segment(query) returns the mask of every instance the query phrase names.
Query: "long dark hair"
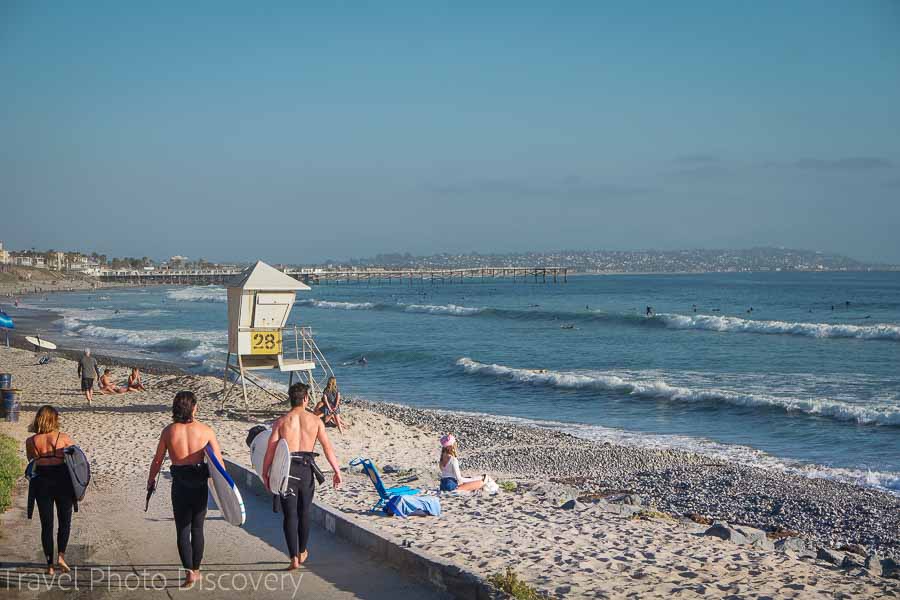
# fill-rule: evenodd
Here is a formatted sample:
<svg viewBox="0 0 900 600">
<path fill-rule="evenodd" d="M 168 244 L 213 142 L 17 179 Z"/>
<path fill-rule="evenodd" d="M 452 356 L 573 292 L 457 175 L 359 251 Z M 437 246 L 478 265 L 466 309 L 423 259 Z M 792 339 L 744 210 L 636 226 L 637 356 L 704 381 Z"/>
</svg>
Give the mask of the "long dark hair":
<svg viewBox="0 0 900 600">
<path fill-rule="evenodd" d="M 180 423 L 189 423 L 193 421 L 193 412 L 194 408 L 197 404 L 197 400 L 193 392 L 189 391 L 180 391 L 175 395 L 172 406 L 172 414 L 173 422 Z"/>
</svg>

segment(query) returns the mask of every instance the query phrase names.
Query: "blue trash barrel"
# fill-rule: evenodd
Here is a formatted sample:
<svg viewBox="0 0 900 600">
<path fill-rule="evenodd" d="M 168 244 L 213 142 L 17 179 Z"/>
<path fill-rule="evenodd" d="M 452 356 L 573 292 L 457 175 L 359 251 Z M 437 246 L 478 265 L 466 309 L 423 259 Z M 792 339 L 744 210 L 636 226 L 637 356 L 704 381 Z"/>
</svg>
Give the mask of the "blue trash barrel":
<svg viewBox="0 0 900 600">
<path fill-rule="evenodd" d="M 20 406 L 18 398 L 18 390 L 12 389 L 2 389 L 2 404 L 0 404 L 0 418 L 4 419 L 8 422 L 18 422 L 19 418 Z"/>
<path fill-rule="evenodd" d="M 12 374 L 8 373 L 0 373 L 0 389 L 11 388 L 12 386 L 11 381 L 12 383 Z"/>
</svg>

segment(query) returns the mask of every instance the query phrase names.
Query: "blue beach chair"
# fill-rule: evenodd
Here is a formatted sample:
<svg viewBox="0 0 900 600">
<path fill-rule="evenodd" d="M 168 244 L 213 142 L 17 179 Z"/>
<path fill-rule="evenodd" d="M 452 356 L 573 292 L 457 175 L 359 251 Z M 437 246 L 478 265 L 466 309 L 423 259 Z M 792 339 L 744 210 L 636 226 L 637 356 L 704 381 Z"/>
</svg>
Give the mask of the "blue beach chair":
<svg viewBox="0 0 900 600">
<path fill-rule="evenodd" d="M 374 512 L 383 506 L 391 497 L 401 495 L 414 495 L 419 494 L 419 490 L 405 486 L 398 486 L 389 488 L 385 488 L 377 469 L 370 459 L 358 457 L 349 462 L 351 467 L 357 466 L 361 466 L 364 472 L 370 479 L 375 487 L 379 497 L 378 501 L 369 512 Z"/>
</svg>

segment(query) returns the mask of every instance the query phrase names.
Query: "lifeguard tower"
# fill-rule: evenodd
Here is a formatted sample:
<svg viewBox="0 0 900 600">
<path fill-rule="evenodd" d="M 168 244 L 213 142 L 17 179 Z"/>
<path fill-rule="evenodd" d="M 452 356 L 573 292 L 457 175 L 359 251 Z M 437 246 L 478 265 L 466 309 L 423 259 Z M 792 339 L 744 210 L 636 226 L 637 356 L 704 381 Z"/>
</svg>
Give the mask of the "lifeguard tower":
<svg viewBox="0 0 900 600">
<path fill-rule="evenodd" d="M 248 381 L 283 403 L 285 397 L 255 379 L 251 372 L 276 370 L 289 374 L 289 384 L 294 382 L 294 377 L 310 386 L 310 398 L 318 398 L 322 385 L 315 380 L 314 371 L 319 367 L 323 378 L 333 375 L 330 366 L 316 345 L 309 327 L 286 326 L 298 290 L 311 290 L 308 286 L 262 261 L 258 262 L 227 284 L 228 338 L 228 353 L 226 361 L 221 409 L 225 409 L 226 402 L 234 385 L 241 383 L 245 409 L 249 415 L 249 404 L 246 385 Z M 229 372 L 236 375 L 229 382 Z"/>
</svg>

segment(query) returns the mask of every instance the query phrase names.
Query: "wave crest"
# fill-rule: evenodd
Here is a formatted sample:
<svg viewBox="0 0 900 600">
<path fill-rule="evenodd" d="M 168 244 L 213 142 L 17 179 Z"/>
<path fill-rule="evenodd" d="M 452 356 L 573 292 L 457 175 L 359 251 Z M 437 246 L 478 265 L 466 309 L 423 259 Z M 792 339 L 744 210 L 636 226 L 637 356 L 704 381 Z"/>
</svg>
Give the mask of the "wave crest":
<svg viewBox="0 0 900 600">
<path fill-rule="evenodd" d="M 900 341 L 900 326 L 887 324 L 876 324 L 863 326 L 855 325 L 757 320 L 745 319 L 730 316 L 659 314 L 658 318 L 671 328 L 678 329 L 692 329 L 725 332 L 739 332 L 769 334 L 789 334 L 820 338 L 853 338 L 870 340 L 879 339 Z"/>
<path fill-rule="evenodd" d="M 634 380 L 615 375 L 596 372 L 567 372 L 514 368 L 496 364 L 486 364 L 464 357 L 457 360 L 456 364 L 466 373 L 505 379 L 518 383 L 568 389 L 593 389 L 652 399 L 680 402 L 698 402 L 723 403 L 746 407 L 762 407 L 782 410 L 786 412 L 828 417 L 841 421 L 848 421 L 863 424 L 900 425 L 900 409 L 882 409 L 859 406 L 828 399 L 804 399 L 738 392 L 718 389 L 695 390 L 690 388 L 671 385 L 662 380 Z"/>
</svg>

